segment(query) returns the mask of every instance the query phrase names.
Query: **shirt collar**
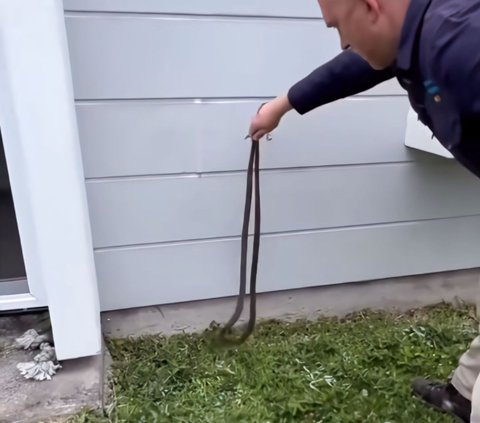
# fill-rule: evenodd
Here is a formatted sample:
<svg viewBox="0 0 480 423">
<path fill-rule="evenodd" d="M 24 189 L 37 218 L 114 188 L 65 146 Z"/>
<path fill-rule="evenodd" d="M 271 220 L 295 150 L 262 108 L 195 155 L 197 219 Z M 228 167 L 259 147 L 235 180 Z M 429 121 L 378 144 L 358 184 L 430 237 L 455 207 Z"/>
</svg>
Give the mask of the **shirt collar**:
<svg viewBox="0 0 480 423">
<path fill-rule="evenodd" d="M 429 5 L 430 5 L 431 0 L 411 0 L 405 19 L 405 20 L 402 30 L 399 48 L 396 61 L 396 67 L 408 71 L 411 65 L 412 57 L 421 23 Z"/>
</svg>

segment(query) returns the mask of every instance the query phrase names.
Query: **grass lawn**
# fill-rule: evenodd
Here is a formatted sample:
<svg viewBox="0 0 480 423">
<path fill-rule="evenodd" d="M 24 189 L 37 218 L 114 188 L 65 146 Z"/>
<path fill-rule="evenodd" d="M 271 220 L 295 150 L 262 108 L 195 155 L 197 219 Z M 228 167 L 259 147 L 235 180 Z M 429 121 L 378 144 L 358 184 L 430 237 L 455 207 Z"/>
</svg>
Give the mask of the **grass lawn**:
<svg viewBox="0 0 480 423">
<path fill-rule="evenodd" d="M 415 375 L 444 379 L 455 368 L 459 355 L 465 351 L 477 332 L 478 325 L 472 308 L 453 309 L 446 304 L 401 315 L 369 312 L 359 313 L 342 320 L 324 318 L 314 322 L 299 321 L 295 323 L 267 322 L 259 325 L 254 337 L 243 346 L 232 350 L 213 349 L 210 339 L 211 331 L 198 335 L 185 335 L 168 338 L 151 337 L 134 340 L 119 340 L 108 342 L 114 361 L 114 388 L 115 400 L 108 418 L 98 418 L 87 412 L 74 418 L 73 422 L 118 422 L 139 423 L 143 422 L 228 423 L 238 422 L 259 423 L 315 422 L 330 423 L 367 422 L 372 423 L 451 422 L 450 418 L 429 409 L 411 395 L 410 382 Z"/>
</svg>

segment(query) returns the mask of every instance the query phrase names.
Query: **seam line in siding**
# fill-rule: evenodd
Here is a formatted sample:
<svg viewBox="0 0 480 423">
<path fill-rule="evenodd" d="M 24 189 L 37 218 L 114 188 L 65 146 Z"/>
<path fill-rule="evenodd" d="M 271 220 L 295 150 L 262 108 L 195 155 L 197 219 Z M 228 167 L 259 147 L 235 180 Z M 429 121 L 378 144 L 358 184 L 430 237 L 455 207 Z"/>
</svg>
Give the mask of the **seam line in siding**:
<svg viewBox="0 0 480 423">
<path fill-rule="evenodd" d="M 235 14 L 209 13 L 153 12 L 131 11 L 87 10 L 82 11 L 65 9 L 64 12 L 66 18 L 73 17 L 102 17 L 129 18 L 147 17 L 163 19 L 182 20 L 188 19 L 207 20 L 264 20 L 287 21 L 310 22 L 323 21 L 323 17 L 303 16 L 268 15 Z"/>
<path fill-rule="evenodd" d="M 193 179 L 207 177 L 243 175 L 247 169 L 240 169 L 236 170 L 227 170 L 217 171 L 195 172 L 156 174 L 118 176 L 88 177 L 84 180 L 89 184 L 116 182 L 136 181 L 162 179 L 179 179 L 184 178 Z M 314 170 L 337 168 L 345 168 L 376 167 L 383 166 L 388 167 L 393 166 L 406 165 L 418 162 L 417 160 L 406 160 L 402 161 L 398 161 L 371 163 L 334 164 L 310 166 L 281 167 L 263 168 L 260 169 L 261 173 L 276 173 L 299 172 L 304 172 Z"/>
<path fill-rule="evenodd" d="M 94 99 L 84 98 L 76 99 L 75 102 L 78 105 L 96 105 L 107 104 L 160 103 L 185 104 L 220 104 L 239 103 L 257 101 L 267 101 L 272 100 L 276 96 L 227 96 L 225 97 L 178 97 L 140 98 L 102 98 Z M 395 98 L 406 98 L 408 95 L 401 93 L 392 93 L 388 94 L 359 94 L 343 99 L 339 99 L 339 101 L 344 100 L 350 101 L 357 99 Z"/>
<path fill-rule="evenodd" d="M 161 97 L 141 98 L 143 97 L 135 98 L 118 98 L 76 99 L 75 102 L 78 105 L 84 105 L 111 104 L 152 103 L 194 104 L 214 104 L 233 103 L 231 102 L 239 103 L 257 101 L 267 101 L 272 100 L 275 96 L 242 96 L 240 97 L 232 96 L 230 97 Z"/>
<path fill-rule="evenodd" d="M 301 230 L 295 230 L 271 232 L 262 232 L 260 236 L 269 238 L 294 235 L 323 233 L 359 229 L 391 227 L 396 226 L 407 226 L 414 225 L 418 223 L 437 222 L 448 220 L 458 220 L 467 219 L 475 217 L 480 217 L 480 214 L 466 214 L 466 215 L 443 217 L 430 218 L 411 220 L 403 220 L 379 223 L 339 226 L 324 228 L 313 228 Z M 212 237 L 160 242 L 129 244 L 115 246 L 95 247 L 94 251 L 100 253 L 114 251 L 125 250 L 148 249 L 166 246 L 172 246 L 186 244 L 198 244 L 207 242 L 226 241 L 238 241 L 242 237 L 238 236 L 230 236 Z M 253 237 L 253 234 L 249 234 L 249 238 Z"/>
</svg>

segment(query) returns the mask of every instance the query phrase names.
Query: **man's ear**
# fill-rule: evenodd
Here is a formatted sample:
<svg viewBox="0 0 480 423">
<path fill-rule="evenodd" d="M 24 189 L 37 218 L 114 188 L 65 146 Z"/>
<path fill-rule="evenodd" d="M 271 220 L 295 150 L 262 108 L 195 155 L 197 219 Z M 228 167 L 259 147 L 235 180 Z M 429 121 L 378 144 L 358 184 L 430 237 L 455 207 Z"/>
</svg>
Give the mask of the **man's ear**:
<svg viewBox="0 0 480 423">
<path fill-rule="evenodd" d="M 369 15 L 369 20 L 371 23 L 375 23 L 378 19 L 380 15 L 381 11 L 381 1 L 379 0 L 362 0 L 364 4 L 367 9 L 368 17 Z"/>
</svg>

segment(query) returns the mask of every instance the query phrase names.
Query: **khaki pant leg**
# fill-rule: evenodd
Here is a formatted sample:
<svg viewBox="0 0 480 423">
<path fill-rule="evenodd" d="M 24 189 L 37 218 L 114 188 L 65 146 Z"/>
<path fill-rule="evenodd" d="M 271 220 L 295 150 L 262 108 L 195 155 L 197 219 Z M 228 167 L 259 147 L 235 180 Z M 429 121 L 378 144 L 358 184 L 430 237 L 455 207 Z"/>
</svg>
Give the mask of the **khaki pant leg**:
<svg viewBox="0 0 480 423">
<path fill-rule="evenodd" d="M 479 375 L 476 380 L 475 384 L 474 385 L 472 396 L 472 410 L 470 423 L 480 423 L 480 375 Z"/>
<path fill-rule="evenodd" d="M 451 382 L 455 388 L 459 391 L 461 395 L 470 400 L 472 399 L 472 394 L 474 386 L 480 373 L 480 336 L 475 338 L 471 345 L 469 350 L 462 355 L 459 361 L 459 364 L 454 373 Z"/>
<path fill-rule="evenodd" d="M 462 355 L 459 361 L 459 364 L 453 375 L 451 382 L 460 394 L 466 398 L 472 401 L 472 406 L 471 423 L 480 423 L 480 336 L 473 340 L 469 350 Z M 479 290 L 477 294 L 476 308 L 477 318 L 480 316 L 480 306 L 479 301 L 480 295 L 480 282 L 479 284 Z"/>
</svg>

